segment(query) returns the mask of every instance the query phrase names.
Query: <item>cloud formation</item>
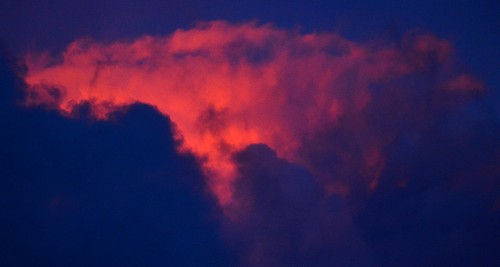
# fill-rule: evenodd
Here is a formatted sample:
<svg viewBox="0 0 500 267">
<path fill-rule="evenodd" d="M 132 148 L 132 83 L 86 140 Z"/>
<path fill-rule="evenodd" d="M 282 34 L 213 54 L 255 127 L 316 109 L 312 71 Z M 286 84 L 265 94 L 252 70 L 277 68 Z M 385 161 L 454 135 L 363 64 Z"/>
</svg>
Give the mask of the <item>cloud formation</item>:
<svg viewBox="0 0 500 267">
<path fill-rule="evenodd" d="M 237 175 L 235 165 L 231 161 L 231 154 L 253 143 L 264 143 L 276 151 L 278 155 L 290 161 L 307 165 L 316 175 L 322 176 L 326 186 L 333 192 L 348 192 L 345 181 L 338 182 L 334 176 L 354 175 L 351 170 L 322 171 L 319 164 L 306 155 L 311 148 L 303 145 L 325 131 L 341 128 L 350 130 L 359 143 L 345 145 L 360 152 L 346 151 L 338 161 L 357 161 L 356 166 L 350 166 L 363 172 L 367 189 L 374 190 L 385 164 L 384 146 L 392 141 L 397 134 L 391 131 L 364 138 L 368 126 L 379 122 L 370 122 L 365 115 L 385 104 L 384 110 L 374 113 L 389 112 L 393 120 L 402 120 L 407 113 L 420 114 L 411 106 L 418 95 L 427 94 L 446 98 L 450 95 L 466 95 L 483 90 L 481 82 L 465 74 L 453 72 L 452 47 L 448 42 L 427 34 L 410 33 L 399 42 L 380 42 L 359 43 L 348 40 L 334 33 L 302 33 L 254 23 L 233 24 L 222 21 L 213 21 L 185 30 L 178 30 L 166 37 L 146 36 L 131 42 L 100 43 L 90 40 L 78 40 L 69 45 L 65 52 L 55 57 L 42 53 L 30 53 L 26 58 L 29 71 L 25 80 L 30 85 L 28 105 L 42 104 L 70 113 L 74 105 L 86 101 L 92 102 L 93 115 L 104 118 L 117 107 L 136 102 L 146 103 L 156 107 L 164 114 L 170 116 L 184 140 L 183 147 L 204 159 L 204 171 L 209 175 L 212 189 L 224 207 L 233 200 L 232 184 Z M 381 94 L 386 94 L 387 98 L 379 100 Z"/>
<path fill-rule="evenodd" d="M 83 265 L 106 262 L 147 264 L 152 263 L 233 265 L 232 256 L 243 266 L 332 266 L 418 266 L 429 265 L 462 266 L 499 264 L 500 182 L 500 127 L 483 102 L 486 89 L 479 79 L 456 70 L 452 47 L 448 42 L 427 34 L 409 33 L 400 40 L 376 40 L 365 43 L 352 42 L 332 33 L 304 34 L 267 25 L 212 22 L 187 30 L 179 30 L 167 37 L 147 37 L 131 42 L 102 43 L 86 40 L 74 42 L 61 56 L 33 53 L 27 56 L 26 105 L 42 105 L 50 111 L 35 109 L 21 110 L 10 101 L 0 104 L 0 114 L 4 124 L 13 126 L 2 132 L 2 197 L 3 227 L 10 234 L 0 245 L 8 251 L 1 259 L 8 263 L 30 258 L 35 263 L 67 265 L 69 259 L 81 259 Z M 220 245 L 216 226 L 206 221 L 205 213 L 217 213 L 217 207 L 201 196 L 204 187 L 199 162 L 210 186 L 228 216 L 219 216 L 227 246 Z M 2 88 L 24 88 L 2 64 Z M 3 99 L 12 99 L 11 90 L 5 90 Z M 91 257 L 78 257 L 82 247 Z M 201 188 L 193 196 L 191 188 Z M 194 151 L 196 159 L 185 151 Z M 95 243 L 104 245 L 92 250 Z"/>
</svg>

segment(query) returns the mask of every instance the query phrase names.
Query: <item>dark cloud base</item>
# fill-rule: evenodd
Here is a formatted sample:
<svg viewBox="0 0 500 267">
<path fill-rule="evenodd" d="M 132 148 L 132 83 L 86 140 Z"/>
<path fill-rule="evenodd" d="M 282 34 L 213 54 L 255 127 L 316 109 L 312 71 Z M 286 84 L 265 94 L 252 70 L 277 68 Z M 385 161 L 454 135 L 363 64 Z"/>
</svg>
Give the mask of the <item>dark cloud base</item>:
<svg viewBox="0 0 500 267">
<path fill-rule="evenodd" d="M 198 164 L 191 155 L 179 155 L 175 149 L 178 143 L 174 141 L 171 122 L 149 106 L 136 104 L 115 113 L 111 122 L 92 121 L 88 108 L 84 104 L 75 110 L 77 119 L 67 119 L 55 112 L 37 109 L 29 110 L 15 105 L 15 94 L 22 84 L 2 54 L 0 69 L 2 130 L 0 144 L 1 149 L 0 172 L 1 181 L 0 192 L 0 224 L 2 235 L 0 239 L 0 266 L 225 266 L 231 262 L 219 237 L 214 208 L 204 188 L 203 179 Z"/>
</svg>

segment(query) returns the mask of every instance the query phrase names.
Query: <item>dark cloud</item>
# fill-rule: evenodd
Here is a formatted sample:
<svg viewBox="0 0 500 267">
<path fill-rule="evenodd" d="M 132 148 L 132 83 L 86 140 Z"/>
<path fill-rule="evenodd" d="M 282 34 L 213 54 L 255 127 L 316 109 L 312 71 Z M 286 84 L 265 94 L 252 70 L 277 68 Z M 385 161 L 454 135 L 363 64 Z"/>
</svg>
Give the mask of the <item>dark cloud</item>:
<svg viewBox="0 0 500 267">
<path fill-rule="evenodd" d="M 252 145 L 235 155 L 239 176 L 235 184 L 235 196 L 238 218 L 227 225 L 230 240 L 249 266 L 469 266 L 477 264 L 484 266 L 496 266 L 500 261 L 498 251 L 500 236 L 498 228 L 500 221 L 499 161 L 497 132 L 490 121 L 482 122 L 460 133 L 454 131 L 455 139 L 449 140 L 449 134 L 433 132 L 431 136 L 422 136 L 418 142 L 404 137 L 397 143 L 385 148 L 391 151 L 377 185 L 377 191 L 356 190 L 347 198 L 342 198 L 342 192 L 324 193 L 318 179 L 303 167 L 288 162 L 277 157 L 274 151 L 264 145 Z M 458 118 L 448 114 L 448 120 L 458 119 L 463 123 L 470 122 L 463 111 Z M 337 177 L 343 179 L 364 179 L 361 173 Z M 353 141 L 345 137 L 338 142 Z M 331 135 L 332 140 L 339 136 Z"/>
<path fill-rule="evenodd" d="M 178 142 L 174 139 L 173 124 L 150 106 L 136 104 L 117 111 L 108 122 L 95 121 L 89 114 L 90 109 L 84 104 L 75 109 L 74 119 L 65 118 L 55 112 L 37 109 L 26 110 L 16 103 L 16 90 L 20 90 L 22 85 L 16 74 L 23 69 L 15 70 L 2 52 L 0 63 L 1 104 L 0 110 L 2 129 L 0 141 L 0 226 L 2 234 L 0 241 L 0 266 L 221 266 L 228 265 L 229 258 L 219 237 L 215 208 L 205 190 L 204 180 L 196 161 L 191 155 L 176 153 Z"/>
<path fill-rule="evenodd" d="M 386 168 L 379 178 L 378 190 L 364 197 L 356 199 L 358 208 L 353 220 L 376 252 L 384 266 L 419 266 L 428 265 L 451 266 L 469 266 L 473 265 L 494 266 L 500 263 L 499 251 L 500 239 L 498 202 L 500 198 L 500 171 L 499 167 L 500 157 L 499 128 L 495 121 L 485 113 L 482 101 L 472 101 L 459 109 L 445 109 L 434 113 L 424 125 L 411 127 L 406 133 L 400 135 L 389 145 L 385 148 L 388 153 Z"/>
<path fill-rule="evenodd" d="M 336 128 L 325 128 L 306 139 L 302 146 L 301 155 L 306 163 L 321 180 L 328 180 L 348 185 L 345 193 L 355 229 L 359 231 L 376 256 L 378 263 L 383 266 L 469 266 L 473 265 L 494 266 L 499 265 L 500 232 L 497 227 L 500 222 L 500 212 L 498 205 L 500 198 L 500 126 L 486 100 L 489 96 L 479 91 L 457 92 L 453 90 L 443 90 L 443 70 L 435 66 L 435 57 L 422 62 L 422 71 L 413 75 L 381 85 L 372 85 L 373 97 L 367 109 L 360 113 L 343 118 Z M 337 188 L 333 193 L 344 193 Z"/>
<path fill-rule="evenodd" d="M 288 162 L 277 157 L 274 151 L 264 145 L 253 145 L 238 153 L 235 157 L 240 177 L 235 181 L 235 199 L 238 217 L 230 228 L 233 232 L 234 241 L 242 252 L 244 260 L 251 266 L 366 266 L 373 263 L 370 253 L 364 242 L 352 226 L 349 212 L 342 199 L 338 198 L 327 199 L 317 181 L 305 168 Z"/>
</svg>

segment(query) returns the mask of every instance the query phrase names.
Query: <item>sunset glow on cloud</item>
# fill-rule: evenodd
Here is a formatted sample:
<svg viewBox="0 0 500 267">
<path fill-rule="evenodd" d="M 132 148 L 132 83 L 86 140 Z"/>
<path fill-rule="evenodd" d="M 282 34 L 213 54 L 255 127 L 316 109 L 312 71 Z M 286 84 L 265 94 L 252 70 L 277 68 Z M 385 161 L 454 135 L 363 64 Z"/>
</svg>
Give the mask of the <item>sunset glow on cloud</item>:
<svg viewBox="0 0 500 267">
<path fill-rule="evenodd" d="M 28 72 L 25 79 L 29 86 L 27 105 L 44 105 L 70 115 L 74 106 L 90 100 L 95 118 L 106 119 L 108 114 L 119 107 L 136 102 L 152 105 L 172 120 L 183 140 L 182 150 L 192 151 L 201 160 L 212 190 L 224 208 L 234 203 L 233 184 L 239 175 L 232 155 L 252 144 L 265 144 L 277 152 L 278 156 L 292 162 L 305 166 L 320 179 L 326 193 L 348 195 L 353 190 L 348 179 L 338 179 L 339 175 L 347 178 L 354 170 L 362 174 L 361 186 L 369 193 L 377 190 L 378 180 L 385 167 L 385 147 L 402 133 L 389 127 L 383 133 L 371 128 L 369 113 L 380 108 L 390 117 L 404 118 L 411 114 L 426 117 L 417 111 L 421 109 L 414 104 L 419 93 L 444 97 L 471 94 L 484 90 L 481 82 L 467 74 L 456 73 L 453 69 L 453 49 L 448 42 L 427 34 L 408 33 L 400 42 L 376 41 L 361 43 L 348 40 L 335 33 L 303 33 L 255 23 L 234 24 L 222 21 L 213 21 L 188 29 L 178 30 L 168 36 L 147 36 L 131 41 L 121 41 L 108 43 L 89 40 L 76 40 L 60 55 L 52 56 L 46 53 L 30 52 L 26 58 Z M 303 144 L 318 139 L 322 132 L 334 130 L 341 127 L 348 129 L 357 143 L 334 148 L 343 167 L 326 171 L 320 165 L 320 159 L 309 156 Z M 432 84 L 418 84 L 433 68 L 442 69 L 440 76 L 432 79 Z M 429 113 L 439 104 L 427 102 Z M 350 145 L 360 149 L 359 155 L 352 154 Z M 404 186 L 404 176 L 398 184 Z M 389 96 L 379 100 L 380 95 Z"/>
</svg>

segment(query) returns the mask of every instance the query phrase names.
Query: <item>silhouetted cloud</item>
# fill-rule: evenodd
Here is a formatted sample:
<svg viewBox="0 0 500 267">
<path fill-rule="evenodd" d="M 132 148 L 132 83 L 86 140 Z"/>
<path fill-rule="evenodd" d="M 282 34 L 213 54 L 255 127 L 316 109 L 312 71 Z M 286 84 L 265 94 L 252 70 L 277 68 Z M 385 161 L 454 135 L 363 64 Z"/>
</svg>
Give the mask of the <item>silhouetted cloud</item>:
<svg viewBox="0 0 500 267">
<path fill-rule="evenodd" d="M 125 107 L 112 114 L 109 122 L 95 121 L 91 116 L 90 105 L 83 103 L 73 109 L 75 119 L 64 118 L 55 112 L 38 109 L 25 110 L 19 103 L 14 105 L 14 91 L 22 89 L 22 82 L 3 55 L 0 61 L 1 111 L 2 131 L 0 135 L 1 158 L 0 163 L 0 206 L 2 237 L 0 241 L 0 265 L 5 266 L 214 266 L 228 265 L 230 261 L 218 233 L 215 208 L 205 190 L 204 180 L 196 160 L 190 154 L 180 154 L 175 150 L 179 143 L 174 137 L 174 128 L 168 119 L 149 106 L 138 104 Z"/>
<path fill-rule="evenodd" d="M 352 224 L 349 209 L 341 198 L 326 198 L 324 192 L 313 176 L 304 168 L 277 157 L 274 151 L 264 145 L 252 145 L 235 155 L 239 175 L 234 187 L 235 193 L 235 210 L 230 213 L 237 215 L 235 221 L 227 222 L 233 237 L 232 241 L 238 246 L 246 262 L 253 266 L 365 266 L 373 264 L 373 256 L 361 237 Z"/>
</svg>

